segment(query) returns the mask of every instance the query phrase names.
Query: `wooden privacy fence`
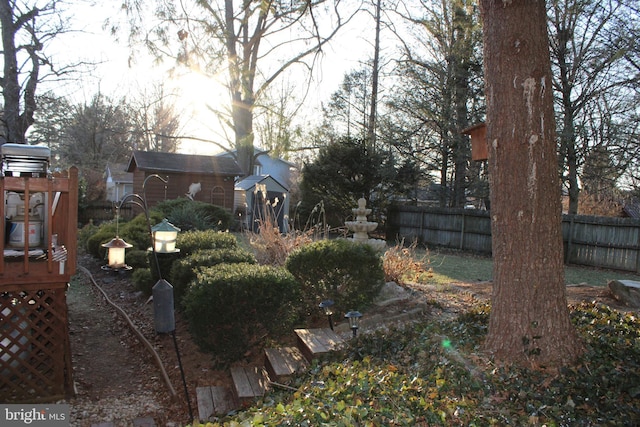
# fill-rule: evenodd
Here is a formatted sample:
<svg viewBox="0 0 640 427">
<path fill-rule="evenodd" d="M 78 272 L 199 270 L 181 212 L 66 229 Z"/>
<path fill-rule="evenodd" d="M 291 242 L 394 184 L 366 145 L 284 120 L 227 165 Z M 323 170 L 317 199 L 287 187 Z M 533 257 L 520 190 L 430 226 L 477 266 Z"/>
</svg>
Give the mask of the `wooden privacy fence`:
<svg viewBox="0 0 640 427">
<path fill-rule="evenodd" d="M 395 206 L 390 209 L 387 224 L 387 239 L 391 240 L 403 238 L 407 241 L 417 241 L 428 246 L 437 246 L 478 253 L 491 254 L 491 225 L 489 211 L 406 206 Z M 565 263 L 628 271 L 640 273 L 640 219 L 575 215 L 563 215 L 562 223 Z"/>
<path fill-rule="evenodd" d="M 115 203 L 106 201 L 101 203 L 95 203 L 78 209 L 78 222 L 81 227 L 91 222 L 98 224 L 109 221 L 113 221 L 115 218 Z M 132 206 L 127 203 L 120 208 L 120 215 L 122 219 L 128 220 L 133 218 L 134 214 Z"/>
</svg>

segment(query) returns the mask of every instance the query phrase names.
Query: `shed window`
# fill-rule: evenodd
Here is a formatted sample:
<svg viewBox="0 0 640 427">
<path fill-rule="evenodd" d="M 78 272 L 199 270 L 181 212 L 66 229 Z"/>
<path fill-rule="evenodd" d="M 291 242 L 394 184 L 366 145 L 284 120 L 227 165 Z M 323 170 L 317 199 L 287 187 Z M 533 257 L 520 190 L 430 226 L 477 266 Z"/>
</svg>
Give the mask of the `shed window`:
<svg viewBox="0 0 640 427">
<path fill-rule="evenodd" d="M 212 189 L 211 196 L 211 203 L 214 205 L 225 207 L 225 191 L 222 187 L 218 186 L 217 186 Z"/>
</svg>

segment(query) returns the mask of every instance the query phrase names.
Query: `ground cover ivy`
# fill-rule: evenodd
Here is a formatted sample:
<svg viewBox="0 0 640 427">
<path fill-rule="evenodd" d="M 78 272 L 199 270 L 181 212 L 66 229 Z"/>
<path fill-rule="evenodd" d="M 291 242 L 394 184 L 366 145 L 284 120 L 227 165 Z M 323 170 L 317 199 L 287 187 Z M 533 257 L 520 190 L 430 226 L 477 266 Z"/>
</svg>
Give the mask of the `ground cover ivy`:
<svg viewBox="0 0 640 427">
<path fill-rule="evenodd" d="M 599 304 L 582 304 L 571 308 L 572 320 L 584 342 L 586 353 L 575 366 L 555 371 L 543 369 L 496 366 L 481 353 L 488 322 L 489 306 L 479 306 L 453 321 L 412 324 L 399 329 L 366 334 L 352 340 L 344 350 L 314 363 L 307 373 L 295 379 L 292 387 L 295 391 L 276 389 L 251 408 L 207 425 L 212 426 L 381 426 L 501 426 L 505 425 L 552 426 L 631 426 L 640 424 L 640 323 L 635 314 L 619 312 Z"/>
</svg>

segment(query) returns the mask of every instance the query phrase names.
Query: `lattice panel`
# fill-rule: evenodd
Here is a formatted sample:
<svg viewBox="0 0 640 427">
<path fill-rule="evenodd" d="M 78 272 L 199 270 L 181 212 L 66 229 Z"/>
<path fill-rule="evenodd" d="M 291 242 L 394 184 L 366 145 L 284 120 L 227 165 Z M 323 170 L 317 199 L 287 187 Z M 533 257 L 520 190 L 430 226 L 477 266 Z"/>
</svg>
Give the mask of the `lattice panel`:
<svg viewBox="0 0 640 427">
<path fill-rule="evenodd" d="M 0 292 L 0 402 L 27 402 L 50 400 L 62 397 L 69 392 L 71 387 L 70 356 L 69 351 L 67 310 L 65 288 L 55 289 L 24 291 Z"/>
</svg>

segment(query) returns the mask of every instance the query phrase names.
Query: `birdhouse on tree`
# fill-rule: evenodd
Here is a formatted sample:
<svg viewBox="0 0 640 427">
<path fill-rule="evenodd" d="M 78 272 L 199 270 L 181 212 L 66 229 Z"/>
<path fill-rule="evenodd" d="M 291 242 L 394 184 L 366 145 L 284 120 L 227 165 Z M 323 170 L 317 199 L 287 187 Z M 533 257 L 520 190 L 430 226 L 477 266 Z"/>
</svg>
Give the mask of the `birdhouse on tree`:
<svg viewBox="0 0 640 427">
<path fill-rule="evenodd" d="M 482 161 L 488 159 L 488 150 L 486 138 L 486 127 L 485 123 L 481 123 L 463 130 L 461 133 L 463 134 L 470 135 L 471 139 L 472 151 L 472 160 L 477 161 Z"/>
</svg>

